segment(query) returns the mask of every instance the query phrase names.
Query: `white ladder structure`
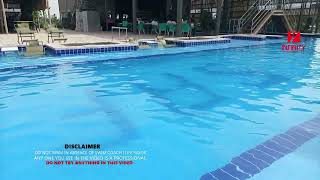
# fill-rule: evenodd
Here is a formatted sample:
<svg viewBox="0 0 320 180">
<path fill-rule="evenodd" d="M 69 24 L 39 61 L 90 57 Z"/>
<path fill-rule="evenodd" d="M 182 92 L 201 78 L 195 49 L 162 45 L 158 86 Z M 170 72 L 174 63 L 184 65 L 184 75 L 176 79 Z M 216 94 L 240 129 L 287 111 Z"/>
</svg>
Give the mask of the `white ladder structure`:
<svg viewBox="0 0 320 180">
<path fill-rule="evenodd" d="M 286 28 L 290 31 L 294 31 L 294 26 L 297 22 L 295 16 L 297 15 L 293 13 L 292 8 L 292 1 L 288 0 L 256 0 L 242 16 L 238 19 L 231 19 L 229 23 L 229 31 L 239 33 L 248 33 L 257 34 L 262 28 L 270 19 L 273 16 L 282 16 L 284 20 Z"/>
</svg>

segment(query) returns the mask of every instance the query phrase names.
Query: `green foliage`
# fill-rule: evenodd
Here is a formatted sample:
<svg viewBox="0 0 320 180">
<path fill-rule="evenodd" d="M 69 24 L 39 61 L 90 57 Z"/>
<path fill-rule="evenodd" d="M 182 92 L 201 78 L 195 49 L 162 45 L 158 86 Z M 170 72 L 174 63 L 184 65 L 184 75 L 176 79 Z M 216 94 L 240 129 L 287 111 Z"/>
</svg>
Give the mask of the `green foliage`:
<svg viewBox="0 0 320 180">
<path fill-rule="evenodd" d="M 56 27 L 58 28 L 62 28 L 62 24 L 60 20 L 54 15 L 51 19 L 51 24 Z"/>
<path fill-rule="evenodd" d="M 39 27 L 45 29 L 47 29 L 49 26 L 49 19 L 47 14 L 43 11 L 33 11 L 32 15 L 33 19 L 33 21 L 36 27 L 39 28 Z M 61 28 L 62 26 L 59 19 L 54 15 L 51 19 L 51 26 L 52 26 L 56 27 Z"/>
</svg>

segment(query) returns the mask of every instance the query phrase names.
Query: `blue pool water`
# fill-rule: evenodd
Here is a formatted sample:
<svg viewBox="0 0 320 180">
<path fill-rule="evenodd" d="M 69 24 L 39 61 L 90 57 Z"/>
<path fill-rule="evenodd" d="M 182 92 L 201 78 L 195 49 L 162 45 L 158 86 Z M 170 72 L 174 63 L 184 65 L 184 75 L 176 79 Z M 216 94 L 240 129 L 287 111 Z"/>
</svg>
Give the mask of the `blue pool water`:
<svg viewBox="0 0 320 180">
<path fill-rule="evenodd" d="M 281 52 L 281 44 L 274 44 L 218 50 L 196 52 L 197 48 L 191 48 L 195 53 L 184 53 L 183 49 L 160 50 L 170 52 L 172 55 L 136 58 L 108 61 L 96 61 L 78 64 L 65 62 L 83 62 L 87 59 L 103 59 L 105 55 L 94 55 L 82 57 L 64 57 L 63 63 L 56 57 L 47 58 L 51 63 L 56 58 L 60 66 L 10 70 L 5 68 L 19 66 L 33 66 L 46 58 L 37 58 L 23 64 L 17 61 L 28 59 L 15 57 L 0 57 L 0 63 L 5 70 L 0 72 L 0 179 L 69 179 L 156 180 L 172 179 L 177 180 L 198 179 L 205 174 L 221 167 L 230 162 L 232 158 L 297 125 L 313 118 L 320 113 L 320 39 L 307 39 L 305 52 Z M 141 160 L 130 166 L 48 166 L 42 161 L 33 160 L 35 151 L 64 150 L 64 144 L 101 144 L 102 150 L 147 151 L 146 160 Z M 289 180 L 298 180 L 300 176 L 310 180 L 317 180 L 320 175 L 320 137 L 315 137 L 292 153 L 279 160 L 252 178 L 255 179 L 277 179 L 277 177 L 288 177 L 288 169 L 297 173 Z M 146 55 L 151 55 L 157 50 L 147 50 L 134 53 Z"/>
</svg>

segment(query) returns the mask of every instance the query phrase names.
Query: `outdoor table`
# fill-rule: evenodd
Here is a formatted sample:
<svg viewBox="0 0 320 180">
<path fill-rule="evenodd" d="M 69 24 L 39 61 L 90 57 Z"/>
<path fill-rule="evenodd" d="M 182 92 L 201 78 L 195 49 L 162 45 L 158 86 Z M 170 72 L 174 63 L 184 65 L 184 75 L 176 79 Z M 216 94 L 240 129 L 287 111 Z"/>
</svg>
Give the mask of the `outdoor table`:
<svg viewBox="0 0 320 180">
<path fill-rule="evenodd" d="M 14 23 L 19 24 L 26 24 L 31 25 L 29 24 L 34 22 L 32 21 L 14 21 Z"/>
<path fill-rule="evenodd" d="M 113 37 L 113 33 L 114 29 L 118 30 L 119 38 L 120 40 L 121 34 L 121 30 L 125 30 L 126 34 L 126 38 L 128 33 L 128 28 L 122 27 L 118 27 L 112 26 L 112 41 L 114 36 Z"/>
</svg>

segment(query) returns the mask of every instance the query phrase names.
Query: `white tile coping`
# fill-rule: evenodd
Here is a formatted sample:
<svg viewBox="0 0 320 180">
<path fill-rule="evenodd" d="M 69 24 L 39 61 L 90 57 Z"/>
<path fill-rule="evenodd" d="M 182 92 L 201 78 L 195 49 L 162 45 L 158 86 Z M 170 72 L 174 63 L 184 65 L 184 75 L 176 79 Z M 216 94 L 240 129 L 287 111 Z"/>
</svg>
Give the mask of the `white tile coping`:
<svg viewBox="0 0 320 180">
<path fill-rule="evenodd" d="M 209 38 L 204 38 L 202 35 L 201 39 L 197 39 L 193 38 L 194 39 L 190 38 L 192 39 L 177 39 L 179 38 L 173 39 L 164 39 L 166 40 L 176 42 L 190 43 L 197 42 L 207 42 L 216 41 L 220 41 L 231 40 L 228 38 L 223 38 L 217 37 L 213 38 L 207 37 Z"/>
<path fill-rule="evenodd" d="M 90 45 L 74 46 L 65 46 L 62 44 L 47 44 L 46 46 L 52 49 L 57 50 L 62 50 L 77 49 L 94 48 L 100 48 L 117 47 L 123 47 L 134 46 L 138 46 L 138 44 L 136 43 L 113 43 L 115 44 L 97 45 Z M 106 43 L 108 43 L 107 41 Z"/>
<path fill-rule="evenodd" d="M 19 50 L 17 46 L 15 47 L 0 47 L 0 52 L 15 52 Z"/>
</svg>

